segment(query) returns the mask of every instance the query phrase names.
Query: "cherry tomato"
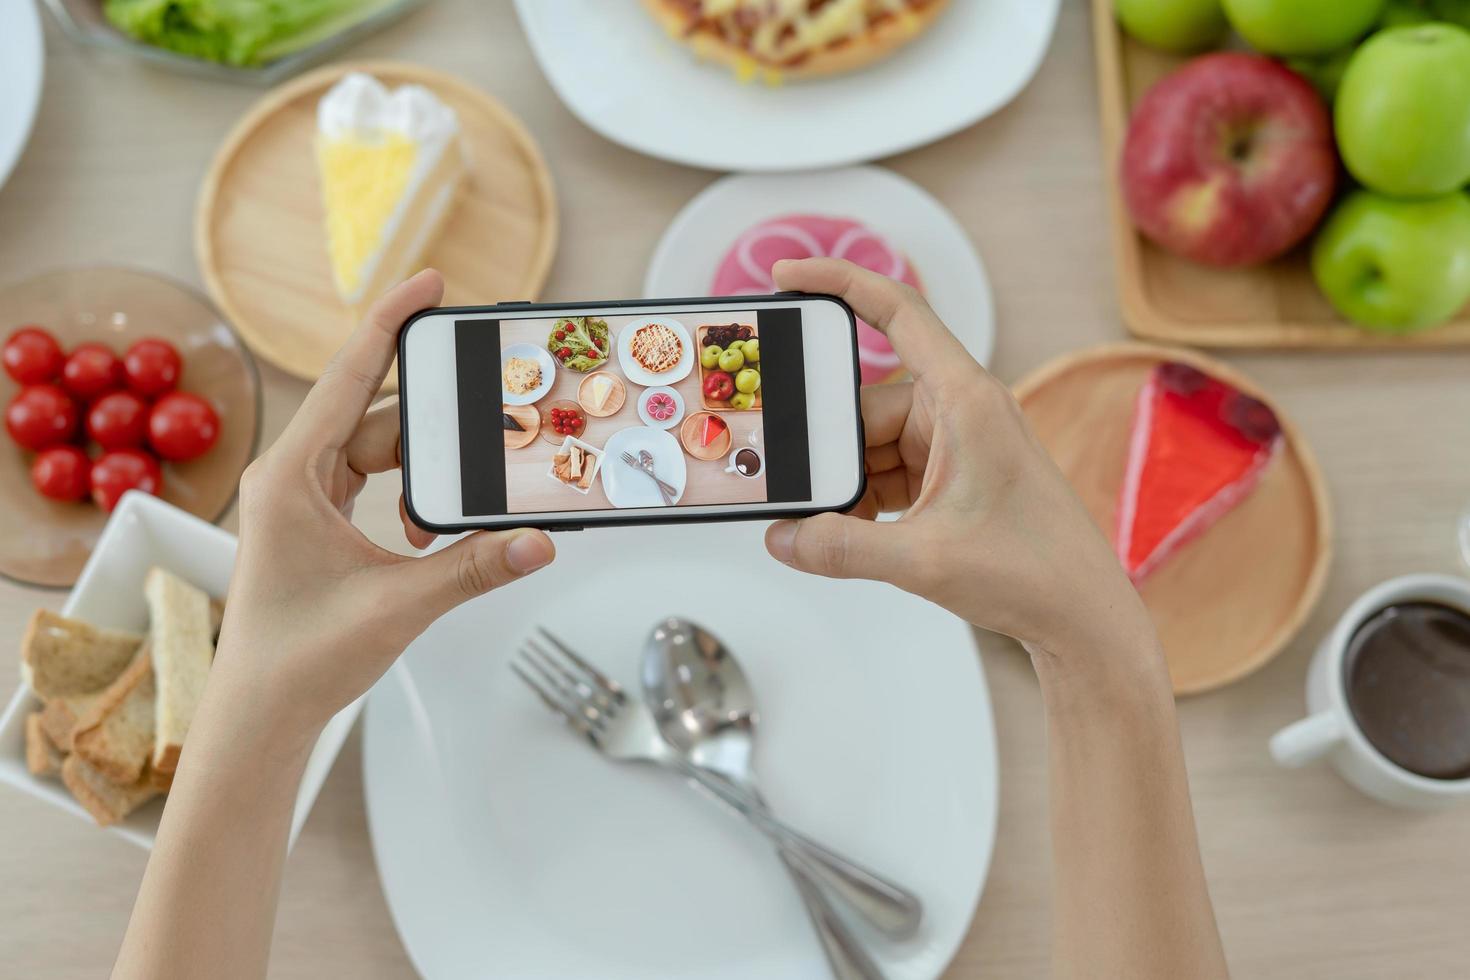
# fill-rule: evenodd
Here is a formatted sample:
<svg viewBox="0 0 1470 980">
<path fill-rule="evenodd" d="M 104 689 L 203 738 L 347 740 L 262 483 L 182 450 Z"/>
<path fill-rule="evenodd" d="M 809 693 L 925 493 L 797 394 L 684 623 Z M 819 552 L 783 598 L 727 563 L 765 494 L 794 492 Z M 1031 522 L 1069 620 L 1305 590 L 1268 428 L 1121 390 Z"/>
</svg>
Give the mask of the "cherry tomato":
<svg viewBox="0 0 1470 980">
<path fill-rule="evenodd" d="M 124 371 L 122 362 L 110 348 L 100 343 L 84 343 L 75 348 L 67 359 L 62 370 L 62 384 L 75 396 L 85 401 L 90 401 L 124 386 Z"/>
<path fill-rule="evenodd" d="M 151 494 L 156 494 L 163 478 L 158 461 L 148 453 L 135 449 L 122 449 L 105 453 L 92 464 L 90 473 L 91 491 L 93 501 L 106 512 L 112 511 L 123 494 L 131 488 Z"/>
<path fill-rule="evenodd" d="M 173 389 L 177 385 L 182 369 L 182 361 L 178 352 L 171 344 L 159 339 L 147 338 L 135 342 L 124 354 L 123 361 L 127 385 L 136 393 L 149 397 L 156 396 Z"/>
<path fill-rule="evenodd" d="M 6 374 L 22 385 L 40 384 L 53 381 L 61 371 L 64 357 L 57 341 L 40 326 L 28 325 L 15 330 L 6 341 L 0 354 Z"/>
<path fill-rule="evenodd" d="M 72 398 L 60 388 L 51 384 L 37 384 L 22 389 L 8 405 L 5 415 L 6 428 L 12 439 L 24 448 L 36 451 L 69 441 L 77 432 L 78 408 Z"/>
<path fill-rule="evenodd" d="M 141 447 L 147 439 L 150 407 L 142 397 L 130 391 L 123 390 L 109 393 L 98 399 L 87 412 L 86 429 L 87 435 L 105 450 Z"/>
<path fill-rule="evenodd" d="M 219 433 L 219 420 L 217 414 L 207 401 L 197 395 L 185 392 L 172 392 L 159 400 L 153 407 L 148 417 L 148 438 L 150 446 L 163 458 L 171 460 L 191 460 L 209 450 L 217 440 Z"/>
<path fill-rule="evenodd" d="M 43 450 L 34 460 L 31 470 L 32 483 L 44 497 L 57 500 L 76 501 L 84 499 L 89 493 L 91 461 L 80 448 L 70 445 L 60 445 Z"/>
</svg>

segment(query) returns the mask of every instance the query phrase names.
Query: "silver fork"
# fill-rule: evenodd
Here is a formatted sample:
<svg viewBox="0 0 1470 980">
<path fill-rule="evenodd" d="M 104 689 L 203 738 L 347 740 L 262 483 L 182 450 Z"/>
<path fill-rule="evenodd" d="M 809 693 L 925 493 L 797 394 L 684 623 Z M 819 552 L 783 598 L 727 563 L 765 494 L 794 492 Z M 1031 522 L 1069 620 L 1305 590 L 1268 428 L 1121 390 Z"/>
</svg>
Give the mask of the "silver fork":
<svg viewBox="0 0 1470 980">
<path fill-rule="evenodd" d="M 887 923 L 871 918 L 866 909 L 891 903 L 890 895 L 903 889 L 808 837 L 773 816 L 764 804 L 734 784 L 693 764 L 664 741 L 648 708 L 544 628 L 537 627 L 545 643 L 529 636 L 522 644 L 519 660 L 511 661 L 511 669 L 555 713 L 608 758 L 619 761 L 650 762 L 670 768 L 695 781 L 762 831 L 780 848 L 805 900 L 815 897 L 824 904 L 830 892 L 882 932 L 890 931 Z M 841 938 L 856 944 L 840 919 L 828 914 L 817 925 L 842 934 Z M 858 948 L 859 960 L 871 968 L 871 960 Z M 876 972 L 859 971 L 859 975 L 876 976 Z"/>
<path fill-rule="evenodd" d="M 624 450 L 620 455 L 621 460 L 631 467 L 644 473 L 654 480 L 666 505 L 672 505 L 676 491 L 674 487 L 659 478 L 654 471 L 652 463 L 652 457 L 644 451 L 636 458 Z M 648 456 L 647 460 L 642 459 L 644 455 Z"/>
</svg>

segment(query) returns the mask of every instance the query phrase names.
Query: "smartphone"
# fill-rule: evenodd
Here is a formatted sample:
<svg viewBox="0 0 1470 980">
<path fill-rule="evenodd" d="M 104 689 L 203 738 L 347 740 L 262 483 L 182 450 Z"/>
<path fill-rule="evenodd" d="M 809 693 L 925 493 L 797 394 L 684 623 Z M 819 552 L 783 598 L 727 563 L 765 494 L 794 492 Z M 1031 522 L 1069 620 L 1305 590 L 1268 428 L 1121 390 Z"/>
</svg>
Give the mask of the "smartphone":
<svg viewBox="0 0 1470 980">
<path fill-rule="evenodd" d="M 847 509 L 861 499 L 865 486 L 856 323 L 851 310 L 837 297 L 789 293 L 764 296 L 445 308 L 423 311 L 406 322 L 399 339 L 402 480 L 407 512 L 418 526 L 438 532 L 521 526 L 561 529 L 654 522 L 765 519 Z"/>
</svg>

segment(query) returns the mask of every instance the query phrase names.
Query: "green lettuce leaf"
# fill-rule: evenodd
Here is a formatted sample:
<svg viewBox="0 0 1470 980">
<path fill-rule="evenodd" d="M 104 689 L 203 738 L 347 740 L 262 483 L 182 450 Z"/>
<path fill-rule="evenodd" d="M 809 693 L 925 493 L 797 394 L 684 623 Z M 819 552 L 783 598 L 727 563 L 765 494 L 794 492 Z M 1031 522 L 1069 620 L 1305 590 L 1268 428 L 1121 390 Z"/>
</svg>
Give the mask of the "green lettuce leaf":
<svg viewBox="0 0 1470 980">
<path fill-rule="evenodd" d="M 182 54 L 241 67 L 254 66 L 279 58 L 354 24 L 387 5 L 392 0 L 104 0 L 104 14 L 115 27 L 138 40 Z"/>
</svg>

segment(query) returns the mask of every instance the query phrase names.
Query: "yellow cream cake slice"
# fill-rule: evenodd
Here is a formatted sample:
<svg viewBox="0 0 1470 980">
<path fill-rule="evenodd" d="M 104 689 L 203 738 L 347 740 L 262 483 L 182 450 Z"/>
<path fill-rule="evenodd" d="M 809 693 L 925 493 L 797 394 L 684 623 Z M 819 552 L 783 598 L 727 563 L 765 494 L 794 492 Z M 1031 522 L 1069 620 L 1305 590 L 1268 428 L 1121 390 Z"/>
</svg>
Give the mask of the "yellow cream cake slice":
<svg viewBox="0 0 1470 980">
<path fill-rule="evenodd" d="M 323 194 L 328 249 L 336 287 L 343 301 L 356 313 L 393 284 L 416 271 L 441 228 L 466 169 L 457 114 L 423 86 L 405 85 L 391 92 L 372 76 L 354 72 L 343 77 L 319 102 L 316 153 Z"/>
</svg>

